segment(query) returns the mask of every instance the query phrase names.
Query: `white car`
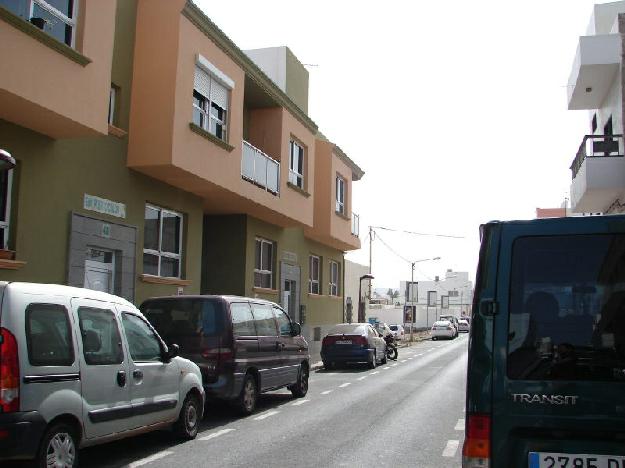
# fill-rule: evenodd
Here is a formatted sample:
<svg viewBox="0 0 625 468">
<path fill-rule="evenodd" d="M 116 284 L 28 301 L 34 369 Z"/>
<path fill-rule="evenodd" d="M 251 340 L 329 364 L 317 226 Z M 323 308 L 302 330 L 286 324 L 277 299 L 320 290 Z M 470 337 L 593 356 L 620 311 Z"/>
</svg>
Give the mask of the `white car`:
<svg viewBox="0 0 625 468">
<path fill-rule="evenodd" d="M 447 320 L 441 320 L 434 322 L 431 328 L 431 334 L 432 340 L 436 340 L 440 338 L 444 338 L 451 339 L 456 337 L 457 331 L 451 322 Z"/>
<path fill-rule="evenodd" d="M 0 463 L 12 459 L 34 460 L 37 466 L 61 466 L 69 468 L 77 467 L 80 448 L 130 436 L 161 428 L 173 426 L 175 435 L 183 439 L 195 439 L 203 413 L 205 397 L 200 370 L 196 364 L 177 356 L 178 347 L 173 345 L 168 348 L 139 310 L 123 298 L 93 290 L 48 284 L 0 282 Z"/>
<path fill-rule="evenodd" d="M 391 324 L 389 327 L 391 331 L 394 336 L 395 340 L 400 341 L 404 339 L 405 335 L 405 331 L 403 326 L 398 324 Z"/>
<path fill-rule="evenodd" d="M 470 327 L 468 321 L 463 319 L 459 319 L 458 322 L 458 331 L 461 332 L 467 332 L 468 334 Z"/>
</svg>

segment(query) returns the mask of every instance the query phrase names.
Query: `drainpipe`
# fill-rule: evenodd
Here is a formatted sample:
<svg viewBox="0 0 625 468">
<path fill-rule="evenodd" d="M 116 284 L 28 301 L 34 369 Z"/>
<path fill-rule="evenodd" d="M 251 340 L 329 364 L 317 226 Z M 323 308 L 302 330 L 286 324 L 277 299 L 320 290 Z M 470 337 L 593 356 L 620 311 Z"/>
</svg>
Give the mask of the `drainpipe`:
<svg viewBox="0 0 625 468">
<path fill-rule="evenodd" d="M 342 279 L 341 290 L 343 299 L 342 302 L 342 318 L 341 323 L 345 323 L 346 321 L 346 307 L 345 300 L 346 302 L 345 287 L 346 285 L 345 280 L 346 276 L 345 257 L 345 252 L 343 252 Z"/>
</svg>

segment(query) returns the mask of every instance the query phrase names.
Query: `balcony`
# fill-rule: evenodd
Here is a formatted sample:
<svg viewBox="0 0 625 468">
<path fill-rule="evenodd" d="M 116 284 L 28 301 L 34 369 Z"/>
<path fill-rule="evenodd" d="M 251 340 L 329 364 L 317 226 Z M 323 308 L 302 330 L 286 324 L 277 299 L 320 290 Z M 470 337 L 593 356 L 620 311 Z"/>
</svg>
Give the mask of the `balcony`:
<svg viewBox="0 0 625 468">
<path fill-rule="evenodd" d="M 607 35 L 586 36 L 580 37 L 579 43 L 568 83 L 568 109 L 572 110 L 600 108 L 613 82 L 620 63 L 621 49 L 621 39 L 620 34 L 605 34 Z"/>
<path fill-rule="evenodd" d="M 360 219 L 358 214 L 352 213 L 352 227 L 351 232 L 353 236 L 359 237 L 359 231 Z"/>
<path fill-rule="evenodd" d="M 41 3 L 33 4 L 32 14 L 35 18 L 29 18 L 31 10 L 24 8 L 31 3 L 21 0 L 13 2 L 0 2 L 0 5 L 9 5 L 11 9 L 0 6 L 0 42 L 3 46 L 2 53 L 2 72 L 0 76 L 0 118 L 55 139 L 103 135 L 108 133 L 107 111 L 109 94 L 111 86 L 111 68 L 115 30 L 116 2 L 80 2 L 80 15 L 75 19 L 73 13 L 62 14 L 47 1 L 45 10 L 41 8 Z M 55 7 L 61 8 L 62 2 L 54 2 Z"/>
<path fill-rule="evenodd" d="M 267 155 L 243 139 L 242 161 L 241 172 L 242 178 L 277 196 L 279 195 L 280 167 L 280 163 Z"/>
<path fill-rule="evenodd" d="M 570 167 L 572 172 L 571 197 L 571 204 L 573 212 L 605 212 L 615 200 L 625 194 L 625 164 L 623 135 L 585 135 L 576 156 Z"/>
</svg>

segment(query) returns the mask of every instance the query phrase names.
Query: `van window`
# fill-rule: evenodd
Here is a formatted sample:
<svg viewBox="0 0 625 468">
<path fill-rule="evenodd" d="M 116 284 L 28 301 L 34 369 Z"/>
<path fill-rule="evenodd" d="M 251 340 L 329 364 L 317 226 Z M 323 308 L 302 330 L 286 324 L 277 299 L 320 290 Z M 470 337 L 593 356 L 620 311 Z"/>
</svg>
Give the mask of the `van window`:
<svg viewBox="0 0 625 468">
<path fill-rule="evenodd" d="M 513 245 L 509 311 L 508 358 L 507 372 L 510 379 L 625 381 L 625 235 L 581 235 L 571 236 L 529 237 L 517 239 Z"/>
<path fill-rule="evenodd" d="M 274 307 L 273 306 L 273 310 L 278 323 L 280 334 L 282 336 L 291 336 L 291 325 L 290 321 L 285 312 L 278 308 Z"/>
<path fill-rule="evenodd" d="M 272 307 L 269 305 L 253 304 L 253 314 L 255 319 L 256 329 L 259 336 L 277 336 L 278 332 L 272 312 Z"/>
<path fill-rule="evenodd" d="M 140 317 L 126 313 L 122 313 L 122 321 L 129 347 L 131 357 L 134 362 L 156 361 L 160 361 L 162 357 L 161 352 L 161 347 L 159 341 L 151 329 Z"/>
<path fill-rule="evenodd" d="M 26 336 L 29 361 L 32 366 L 71 366 L 74 361 L 74 352 L 71 337 L 71 329 L 67 310 L 64 306 L 53 304 L 29 304 L 26 310 Z"/>
<path fill-rule="evenodd" d="M 245 303 L 232 303 L 230 305 L 233 327 L 233 332 L 235 336 L 256 336 L 257 334 L 254 323 L 254 319 L 249 304 Z"/>
<path fill-rule="evenodd" d="M 180 299 L 168 299 L 147 301 L 142 304 L 141 310 L 146 317 L 166 343 L 178 343 L 183 349 L 189 339 L 212 336 L 220 336 L 224 328 L 223 321 L 223 310 L 220 300 L 212 298 L 182 298 Z"/>
<path fill-rule="evenodd" d="M 121 339 L 114 313 L 110 310 L 87 307 L 79 307 L 78 314 L 83 346 L 83 351 L 85 362 L 90 365 L 105 365 L 118 364 L 123 362 L 123 355 Z"/>
</svg>

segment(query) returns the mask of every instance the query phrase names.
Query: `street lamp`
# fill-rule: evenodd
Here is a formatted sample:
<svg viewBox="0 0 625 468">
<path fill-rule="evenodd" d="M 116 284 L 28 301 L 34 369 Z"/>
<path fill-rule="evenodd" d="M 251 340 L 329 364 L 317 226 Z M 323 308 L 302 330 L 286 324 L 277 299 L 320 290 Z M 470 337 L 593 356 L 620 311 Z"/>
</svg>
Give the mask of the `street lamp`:
<svg viewBox="0 0 625 468">
<path fill-rule="evenodd" d="M 16 164 L 16 162 L 9 152 L 5 151 L 7 150 L 0 149 L 0 172 L 5 171 L 7 171 L 14 168 Z"/>
<path fill-rule="evenodd" d="M 365 317 L 364 302 L 362 299 L 362 280 L 366 279 L 370 280 L 374 279 L 374 276 L 370 274 L 364 274 L 366 275 L 362 275 L 359 279 L 359 298 L 358 317 L 358 321 L 359 323 L 363 323 L 365 321 Z"/>
<path fill-rule="evenodd" d="M 414 307 L 411 314 L 411 322 L 410 339 L 411 343 L 413 339 L 413 330 L 415 321 L 416 309 L 416 305 L 413 304 L 414 300 L 413 294 L 414 276 L 415 264 L 420 262 L 431 261 L 436 261 L 442 258 L 438 256 L 432 258 L 422 259 L 411 262 L 411 276 L 410 293 L 410 297 L 411 307 Z"/>
</svg>

